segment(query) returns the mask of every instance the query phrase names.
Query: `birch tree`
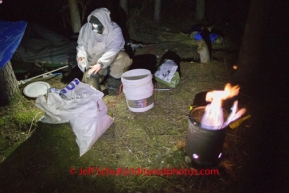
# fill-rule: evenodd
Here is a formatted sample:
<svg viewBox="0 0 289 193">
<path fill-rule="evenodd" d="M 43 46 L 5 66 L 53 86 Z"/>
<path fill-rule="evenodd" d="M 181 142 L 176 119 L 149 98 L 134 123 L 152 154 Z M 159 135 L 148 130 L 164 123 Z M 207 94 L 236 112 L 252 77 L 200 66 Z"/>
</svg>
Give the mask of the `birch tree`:
<svg viewBox="0 0 289 193">
<path fill-rule="evenodd" d="M 126 0 L 120 0 L 120 7 L 125 11 L 127 16 L 128 16 L 128 1 Z"/>
<path fill-rule="evenodd" d="M 196 6 L 195 19 L 197 23 L 198 23 L 202 22 L 205 16 L 205 0 L 197 0 L 196 2 Z"/>
<path fill-rule="evenodd" d="M 74 33 L 78 33 L 80 31 L 81 25 L 80 16 L 78 7 L 77 2 L 77 0 L 68 0 L 69 4 L 71 19 L 71 23 Z"/>
<path fill-rule="evenodd" d="M 155 0 L 154 11 L 154 21 L 158 23 L 160 22 L 160 18 L 161 8 L 161 0 Z"/>
</svg>

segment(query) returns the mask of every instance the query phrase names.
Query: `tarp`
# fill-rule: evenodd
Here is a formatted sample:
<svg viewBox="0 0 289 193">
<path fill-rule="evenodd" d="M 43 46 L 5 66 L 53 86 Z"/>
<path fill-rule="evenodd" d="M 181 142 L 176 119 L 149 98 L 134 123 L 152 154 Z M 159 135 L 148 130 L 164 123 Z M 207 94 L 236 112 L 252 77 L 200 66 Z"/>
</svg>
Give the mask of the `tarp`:
<svg viewBox="0 0 289 193">
<path fill-rule="evenodd" d="M 210 33 L 210 36 L 209 34 L 212 44 L 214 42 L 219 35 L 214 33 Z M 200 40 L 204 38 L 201 36 L 201 32 L 199 32 L 195 34 L 194 39 L 196 40 Z"/>
<path fill-rule="evenodd" d="M 19 46 L 13 56 L 11 60 L 14 61 L 26 63 L 38 63 L 48 67 L 59 67 L 67 65 L 76 66 L 76 52 L 77 40 L 71 40 L 56 33 L 50 30 L 33 23 L 28 23 L 25 33 L 21 42 Z"/>
<path fill-rule="evenodd" d="M 12 22 L 4 21 L 0 20 L 0 69 L 2 69 L 8 62 L 12 57 L 14 53 L 18 47 L 20 43 L 26 28 L 27 24 L 28 23 L 24 21 Z"/>
</svg>

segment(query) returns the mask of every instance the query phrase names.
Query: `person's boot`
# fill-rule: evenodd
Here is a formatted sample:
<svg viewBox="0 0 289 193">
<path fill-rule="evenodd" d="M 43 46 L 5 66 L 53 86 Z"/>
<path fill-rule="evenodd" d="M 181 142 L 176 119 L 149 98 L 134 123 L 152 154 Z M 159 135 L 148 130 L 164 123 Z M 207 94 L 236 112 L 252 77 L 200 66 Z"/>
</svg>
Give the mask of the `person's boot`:
<svg viewBox="0 0 289 193">
<path fill-rule="evenodd" d="M 120 78 L 118 79 L 111 76 L 110 75 L 107 79 L 107 88 L 109 95 L 118 95 L 119 93 L 120 86 L 121 84 L 121 80 Z"/>
<path fill-rule="evenodd" d="M 105 85 L 107 81 L 108 75 L 99 75 L 99 81 L 100 85 Z"/>
</svg>

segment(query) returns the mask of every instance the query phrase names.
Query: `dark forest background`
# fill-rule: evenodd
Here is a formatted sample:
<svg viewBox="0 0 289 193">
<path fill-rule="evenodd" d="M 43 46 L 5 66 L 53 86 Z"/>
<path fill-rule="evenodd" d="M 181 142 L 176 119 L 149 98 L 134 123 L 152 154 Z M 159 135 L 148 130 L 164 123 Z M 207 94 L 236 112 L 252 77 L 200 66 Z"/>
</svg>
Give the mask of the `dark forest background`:
<svg viewBox="0 0 289 193">
<path fill-rule="evenodd" d="M 67 0 L 31 0 L 27 1 L 19 0 L 4 0 L 0 6 L 0 19 L 8 21 L 17 21 L 22 20 L 35 23 L 41 26 L 48 28 L 64 35 L 66 34 L 73 33 L 70 20 L 70 12 L 68 2 Z M 107 7 L 111 12 L 111 17 L 115 22 L 124 24 L 134 10 L 142 10 L 143 15 L 148 19 L 153 19 L 154 11 L 154 0 L 128 0 L 128 11 L 127 15 L 119 6 L 119 0 L 77 0 L 82 24 L 84 24 L 89 13 L 95 9 L 101 7 Z M 206 0 L 206 20 L 210 25 L 221 21 L 227 23 L 244 23 L 246 19 L 250 0 Z M 195 19 L 194 17 L 196 6 L 196 0 L 163 0 L 162 3 L 160 16 L 162 21 L 171 20 L 182 22 Z"/>
</svg>

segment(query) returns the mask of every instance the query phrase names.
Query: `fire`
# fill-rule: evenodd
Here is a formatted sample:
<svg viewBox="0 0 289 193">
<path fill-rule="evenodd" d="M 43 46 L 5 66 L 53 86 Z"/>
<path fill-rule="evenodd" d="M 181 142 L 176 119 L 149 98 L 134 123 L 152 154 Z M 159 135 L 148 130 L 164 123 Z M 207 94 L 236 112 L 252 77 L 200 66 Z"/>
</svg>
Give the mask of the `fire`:
<svg viewBox="0 0 289 193">
<path fill-rule="evenodd" d="M 230 83 L 228 83 L 227 85 L 226 83 L 224 90 L 222 91 L 212 91 L 207 93 L 206 97 L 206 101 L 211 102 L 211 104 L 215 104 L 216 103 L 221 105 L 222 100 L 224 100 L 235 96 L 239 94 L 239 89 L 241 88 L 237 85 L 232 87 Z"/>
<path fill-rule="evenodd" d="M 206 97 L 206 101 L 211 102 L 211 103 L 206 106 L 205 112 L 202 119 L 201 124 L 203 128 L 212 129 L 219 129 L 223 128 L 229 124 L 231 122 L 237 119 L 245 113 L 246 109 L 244 109 L 244 108 L 237 112 L 238 101 L 235 101 L 231 109 L 231 113 L 228 118 L 224 124 L 224 118 L 222 106 L 222 101 L 235 96 L 239 94 L 240 87 L 238 85 L 234 86 L 228 83 L 225 87 L 223 91 L 217 91 L 215 90 L 207 93 Z"/>
</svg>

